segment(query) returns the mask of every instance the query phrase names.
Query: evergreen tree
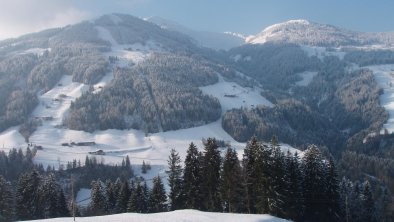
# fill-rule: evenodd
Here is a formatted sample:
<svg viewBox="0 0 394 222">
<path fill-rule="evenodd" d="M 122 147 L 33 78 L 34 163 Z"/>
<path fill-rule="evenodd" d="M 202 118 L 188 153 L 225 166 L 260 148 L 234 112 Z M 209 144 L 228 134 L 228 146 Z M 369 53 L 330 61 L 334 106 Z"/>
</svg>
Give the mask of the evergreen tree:
<svg viewBox="0 0 394 222">
<path fill-rule="evenodd" d="M 143 208 L 143 213 L 147 213 L 150 212 L 151 207 L 150 204 L 149 200 L 150 196 L 150 191 L 147 185 L 146 181 L 144 181 L 144 185 L 142 186 L 143 196 L 143 203 L 142 210 Z"/>
<path fill-rule="evenodd" d="M 6 181 L 2 175 L 0 175 L 0 221 L 12 221 L 13 217 L 14 209 L 13 203 L 14 201 L 12 188 L 10 182 Z"/>
<path fill-rule="evenodd" d="M 220 181 L 220 176 L 221 158 L 219 148 L 215 139 L 213 138 L 208 138 L 204 145 L 204 153 L 202 165 L 202 172 L 204 176 L 202 193 L 203 195 L 203 203 L 206 210 L 214 212 L 221 211 L 220 192 L 219 193 Z"/>
<path fill-rule="evenodd" d="M 144 160 L 143 161 L 141 169 L 141 173 L 143 174 L 146 174 L 147 172 L 147 166 Z"/>
<path fill-rule="evenodd" d="M 221 188 L 220 186 L 221 195 L 223 202 L 225 212 L 244 212 L 245 208 L 245 198 L 244 200 L 245 192 L 245 188 L 242 180 L 242 176 L 243 178 L 241 166 L 238 157 L 237 153 L 234 149 L 228 148 L 224 159 L 222 168 L 221 173 Z"/>
<path fill-rule="evenodd" d="M 131 193 L 131 189 L 130 191 L 129 185 L 127 181 L 124 181 L 122 184 L 117 197 L 116 208 L 117 213 L 123 213 L 127 212 L 127 207 Z"/>
<path fill-rule="evenodd" d="M 374 201 L 372 195 L 370 184 L 367 180 L 363 185 L 363 189 L 361 193 L 362 208 L 361 215 L 362 221 L 368 221 L 372 222 L 375 221 L 374 215 L 375 209 Z"/>
<path fill-rule="evenodd" d="M 45 179 L 42 186 L 42 196 L 43 200 L 42 202 L 44 209 L 45 218 L 54 218 L 58 216 L 58 196 L 60 188 L 60 187 L 57 183 L 54 175 L 53 174 L 49 174 Z"/>
<path fill-rule="evenodd" d="M 305 211 L 303 220 L 308 221 L 324 221 L 327 209 L 325 208 L 325 204 L 328 200 L 326 198 L 324 190 L 326 186 L 325 179 L 325 169 L 323 163 L 323 159 L 321 154 L 319 150 L 315 145 L 311 145 L 304 153 L 303 162 L 303 170 L 304 174 L 303 187 L 303 194 L 305 202 Z"/>
<path fill-rule="evenodd" d="M 356 181 L 353 185 L 352 190 L 349 196 L 351 196 L 348 198 L 349 206 L 349 211 L 350 213 L 349 218 L 351 218 L 351 221 L 357 222 L 362 221 L 362 217 L 361 213 L 362 211 L 362 207 L 361 192 L 360 185 L 358 181 Z"/>
<path fill-rule="evenodd" d="M 93 215 L 104 215 L 106 211 L 106 201 L 104 191 L 103 189 L 101 180 L 96 180 L 98 181 L 92 181 L 91 190 L 91 198 L 90 209 Z"/>
<path fill-rule="evenodd" d="M 131 165 L 129 156 L 127 154 L 126 158 L 125 163 L 126 168 L 129 169 L 131 168 Z"/>
<path fill-rule="evenodd" d="M 339 207 L 340 205 L 340 214 L 344 221 L 350 221 L 350 209 L 349 211 L 350 205 L 349 203 L 350 199 L 350 194 L 352 191 L 353 186 L 352 182 L 344 177 L 343 177 L 339 185 L 340 202 Z"/>
<path fill-rule="evenodd" d="M 145 200 L 143 188 L 140 183 L 137 183 L 135 190 L 132 193 L 127 206 L 127 211 L 130 212 L 144 213 L 148 210 L 144 208 L 145 202 Z"/>
<path fill-rule="evenodd" d="M 248 141 L 246 147 L 244 151 L 243 160 L 243 164 L 245 179 L 247 193 L 246 198 L 247 207 L 249 213 L 268 213 L 269 208 L 268 201 L 269 199 L 268 194 L 269 179 L 268 170 L 271 164 L 271 155 L 272 151 L 266 146 L 260 143 L 256 138 L 257 137 L 252 137 L 250 141 Z"/>
<path fill-rule="evenodd" d="M 167 199 L 166 193 L 164 187 L 164 186 L 160 177 L 158 176 L 153 179 L 153 186 L 150 195 L 150 206 L 151 204 L 150 212 L 154 213 L 158 212 L 162 212 L 167 211 L 167 203 L 166 205 Z"/>
<path fill-rule="evenodd" d="M 268 195 L 269 199 L 268 204 L 269 202 L 269 211 L 271 215 L 282 217 L 284 216 L 284 210 L 286 194 L 287 194 L 285 179 L 285 159 L 283 154 L 277 141 L 276 137 L 273 137 L 271 143 L 272 157 L 272 161 L 268 168 L 269 172 L 266 174 L 269 176 Z"/>
<path fill-rule="evenodd" d="M 183 175 L 184 191 L 186 197 L 185 204 L 185 208 L 196 209 L 202 209 L 201 204 L 201 186 L 202 182 L 201 167 L 201 158 L 199 158 L 199 153 L 196 146 L 192 143 L 190 143 L 184 163 L 184 171 Z"/>
<path fill-rule="evenodd" d="M 325 190 L 326 190 L 327 208 L 327 214 L 326 216 L 327 220 L 332 221 L 336 221 L 340 220 L 341 216 L 340 215 L 340 202 L 339 185 L 338 176 L 334 162 L 333 158 L 330 156 L 327 167 L 326 185 Z"/>
<path fill-rule="evenodd" d="M 181 160 L 178 153 L 173 149 L 172 148 L 168 161 L 168 166 L 169 170 L 167 171 L 168 177 L 168 182 L 170 190 L 169 194 L 170 210 L 174 210 L 181 209 L 183 206 L 184 195 L 183 194 L 183 187 L 182 172 L 183 170 L 181 164 Z"/>
<path fill-rule="evenodd" d="M 284 201 L 285 205 L 286 212 L 285 217 L 296 221 L 300 221 L 303 210 L 302 182 L 302 174 L 300 166 L 300 160 L 298 156 L 297 152 L 293 155 L 288 151 L 286 156 L 286 160 L 285 167 L 286 165 L 285 176 L 285 183 L 287 194 Z"/>
<path fill-rule="evenodd" d="M 44 218 L 44 209 L 42 203 L 41 192 L 40 188 L 41 184 L 41 180 L 40 176 L 38 172 L 34 170 L 30 173 L 21 175 L 18 181 L 16 193 L 16 212 L 19 220 L 23 220 L 40 219 Z"/>
<path fill-rule="evenodd" d="M 67 206 L 67 202 L 65 197 L 63 189 L 60 188 L 59 190 L 57 206 L 57 217 L 69 217 L 70 215 L 70 213 Z"/>
<path fill-rule="evenodd" d="M 105 195 L 107 206 L 106 205 L 107 212 L 111 214 L 114 213 L 115 213 L 115 209 L 116 205 L 117 196 L 114 189 L 114 184 L 109 180 L 106 181 L 105 191 Z"/>
</svg>

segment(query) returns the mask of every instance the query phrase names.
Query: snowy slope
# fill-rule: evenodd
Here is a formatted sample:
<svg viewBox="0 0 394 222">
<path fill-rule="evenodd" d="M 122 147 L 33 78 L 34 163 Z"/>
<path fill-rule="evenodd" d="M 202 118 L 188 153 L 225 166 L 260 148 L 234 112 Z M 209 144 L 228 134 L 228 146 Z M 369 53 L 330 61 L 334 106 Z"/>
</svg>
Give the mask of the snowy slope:
<svg viewBox="0 0 394 222">
<path fill-rule="evenodd" d="M 387 122 L 383 125 L 383 129 L 386 129 L 387 129 L 389 133 L 390 133 L 394 132 L 394 64 L 390 64 L 392 65 L 381 65 L 371 66 L 365 67 L 370 69 L 373 73 L 375 77 L 375 79 L 379 86 L 383 89 L 383 93 L 380 97 L 380 103 L 382 107 L 384 107 L 389 114 L 389 118 Z"/>
<path fill-rule="evenodd" d="M 293 43 L 302 45 L 319 46 L 329 47 L 350 46 L 375 45 L 392 45 L 394 42 L 394 33 L 386 32 L 388 33 L 363 33 L 348 30 L 329 25 L 316 23 L 301 19 L 297 20 L 291 20 L 281 23 L 275 24 L 266 28 L 261 32 L 254 36 L 249 36 L 246 40 L 247 43 L 254 44 L 262 44 L 268 42 L 280 42 Z"/>
<path fill-rule="evenodd" d="M 242 35 L 229 32 L 220 33 L 218 32 L 196 31 L 183 26 L 173 21 L 159 17 L 155 16 L 156 17 L 151 17 L 146 19 L 146 20 L 156 24 L 165 29 L 179 32 L 187 35 L 193 38 L 202 46 L 215 49 L 221 49 L 228 50 L 228 49 L 242 45 L 245 41 L 245 39 Z"/>
<path fill-rule="evenodd" d="M 81 222 L 88 222 L 93 221 L 98 222 L 117 221 L 115 222 L 130 221 L 160 222 L 215 222 L 219 221 L 232 222 L 284 222 L 288 220 L 286 220 L 274 217 L 266 214 L 262 215 L 242 214 L 223 213 L 219 213 L 203 212 L 195 210 L 176 210 L 178 211 L 160 213 L 148 214 L 128 213 L 113 215 L 92 217 L 76 218 L 76 221 Z M 40 220 L 40 221 L 51 222 L 67 222 L 72 221 L 72 218 L 59 218 L 55 219 Z"/>
</svg>

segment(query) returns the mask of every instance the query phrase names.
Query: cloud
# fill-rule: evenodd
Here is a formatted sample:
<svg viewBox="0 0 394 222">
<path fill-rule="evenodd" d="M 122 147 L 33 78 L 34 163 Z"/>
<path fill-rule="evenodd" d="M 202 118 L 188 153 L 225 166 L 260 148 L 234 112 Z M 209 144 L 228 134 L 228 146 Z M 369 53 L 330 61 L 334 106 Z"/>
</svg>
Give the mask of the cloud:
<svg viewBox="0 0 394 222">
<path fill-rule="evenodd" d="M 49 28 L 65 26 L 66 25 L 76 23 L 90 17 L 90 13 L 79 9 L 74 6 L 70 0 L 8 0 L 1 3 L 0 12 L 0 39 L 2 39 L 19 36 L 27 33 L 34 32 Z"/>
</svg>

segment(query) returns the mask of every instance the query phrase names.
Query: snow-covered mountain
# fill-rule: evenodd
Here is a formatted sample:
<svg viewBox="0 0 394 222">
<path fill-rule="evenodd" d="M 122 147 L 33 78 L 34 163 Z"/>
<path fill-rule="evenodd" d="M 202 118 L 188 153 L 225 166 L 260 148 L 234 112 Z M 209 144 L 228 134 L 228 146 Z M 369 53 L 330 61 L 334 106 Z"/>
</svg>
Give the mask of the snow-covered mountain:
<svg viewBox="0 0 394 222">
<path fill-rule="evenodd" d="M 352 31 L 340 28 L 331 25 L 321 24 L 301 19 L 299 20 L 292 20 L 285 22 L 272 25 L 266 28 L 255 36 L 249 36 L 246 40 L 247 43 L 256 44 L 260 44 L 268 42 L 280 42 L 293 43 L 305 45 L 337 47 L 340 46 L 352 46 L 375 45 L 394 45 L 394 33 L 369 33 Z"/>
<path fill-rule="evenodd" d="M 156 24 L 165 29 L 176 31 L 187 35 L 195 39 L 199 45 L 210 48 L 217 49 L 221 49 L 228 50 L 228 49 L 242 45 L 245 41 L 245 37 L 242 35 L 237 33 L 225 32 L 223 33 L 217 32 L 199 31 L 193 30 L 173 21 L 159 17 L 155 16 L 154 17 L 150 17 L 146 19 L 146 20 Z"/>
</svg>

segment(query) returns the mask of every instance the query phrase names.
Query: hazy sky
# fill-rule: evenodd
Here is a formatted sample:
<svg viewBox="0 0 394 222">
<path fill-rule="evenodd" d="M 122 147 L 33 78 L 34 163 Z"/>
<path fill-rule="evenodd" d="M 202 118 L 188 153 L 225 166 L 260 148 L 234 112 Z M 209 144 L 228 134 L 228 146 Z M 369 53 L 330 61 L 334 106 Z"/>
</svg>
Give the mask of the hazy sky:
<svg viewBox="0 0 394 222">
<path fill-rule="evenodd" d="M 272 24 L 292 19 L 307 19 L 311 21 L 328 24 L 359 31 L 394 31 L 394 0 L 0 0 L 0 39 L 18 36 L 22 34 L 41 30 L 47 28 L 61 26 L 96 17 L 103 14 L 115 12 L 127 13 L 140 17 L 158 16 L 172 20 L 196 30 L 219 31 L 217 32 L 229 31 L 247 34 L 254 34 Z"/>
</svg>

